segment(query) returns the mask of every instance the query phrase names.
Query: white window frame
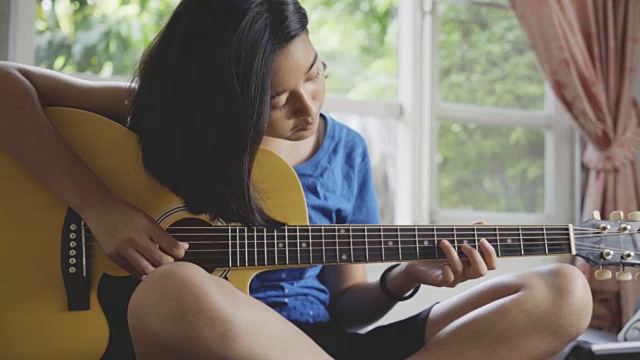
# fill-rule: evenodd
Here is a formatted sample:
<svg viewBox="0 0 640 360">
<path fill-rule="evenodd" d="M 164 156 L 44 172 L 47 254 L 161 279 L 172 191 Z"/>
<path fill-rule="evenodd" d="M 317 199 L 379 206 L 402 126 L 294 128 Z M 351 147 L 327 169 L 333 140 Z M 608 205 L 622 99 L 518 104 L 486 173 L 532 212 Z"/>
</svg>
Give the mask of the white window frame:
<svg viewBox="0 0 640 360">
<path fill-rule="evenodd" d="M 36 0 L 0 0 L 1 1 L 10 1 L 10 10 L 9 37 L 8 42 L 9 46 L 8 57 L 9 61 L 30 65 L 34 65 L 35 41 Z"/>
<path fill-rule="evenodd" d="M 398 87 L 398 101 L 362 101 L 328 95 L 325 105 L 326 111 L 397 120 L 398 127 L 397 150 L 396 178 L 394 222 L 399 224 L 464 223 L 474 219 L 481 219 L 494 223 L 561 223 L 574 222 L 578 219 L 580 190 L 577 135 L 559 104 L 547 88 L 544 111 L 539 112 L 486 108 L 468 105 L 440 103 L 438 91 L 438 63 L 437 48 L 438 23 L 436 7 L 438 1 L 455 1 L 468 4 L 470 0 L 399 0 Z M 510 213 L 448 210 L 438 208 L 437 183 L 437 165 L 434 160 L 437 153 L 437 117 L 445 117 L 451 121 L 467 122 L 472 121 L 481 125 L 500 125 L 532 127 L 542 129 L 545 134 L 545 208 L 543 213 Z M 0 0 L 11 2 L 9 41 L 9 60 L 30 65 L 34 64 L 36 1 Z M 98 79 L 98 77 L 82 75 L 86 79 Z M 111 80 L 130 81 L 123 77 Z"/>
</svg>

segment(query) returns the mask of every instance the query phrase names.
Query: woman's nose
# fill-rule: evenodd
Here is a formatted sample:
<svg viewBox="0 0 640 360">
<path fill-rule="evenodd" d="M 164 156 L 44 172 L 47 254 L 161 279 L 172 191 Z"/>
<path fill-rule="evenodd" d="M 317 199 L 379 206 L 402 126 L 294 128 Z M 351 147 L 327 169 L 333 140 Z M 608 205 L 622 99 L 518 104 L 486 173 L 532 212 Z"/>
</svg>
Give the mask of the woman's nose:
<svg viewBox="0 0 640 360">
<path fill-rule="evenodd" d="M 300 92 L 297 103 L 295 115 L 298 118 L 306 118 L 315 116 L 316 110 L 314 104 L 310 95 L 304 92 Z"/>
</svg>

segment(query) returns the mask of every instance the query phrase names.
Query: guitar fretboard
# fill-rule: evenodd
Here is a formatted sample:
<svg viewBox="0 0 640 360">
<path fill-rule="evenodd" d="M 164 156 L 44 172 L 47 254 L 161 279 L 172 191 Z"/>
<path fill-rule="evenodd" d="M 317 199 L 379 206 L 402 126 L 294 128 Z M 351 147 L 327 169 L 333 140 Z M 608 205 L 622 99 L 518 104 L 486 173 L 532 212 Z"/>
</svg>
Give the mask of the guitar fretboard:
<svg viewBox="0 0 640 360">
<path fill-rule="evenodd" d="M 418 260 L 434 260 L 446 258 L 438 244 L 442 240 L 448 240 L 461 256 L 465 256 L 460 249 L 464 243 L 478 249 L 480 239 L 485 238 L 494 248 L 499 257 L 572 254 L 572 229 L 570 225 L 531 226 L 434 226 L 323 225 L 319 226 L 289 226 L 278 229 L 272 229 L 236 226 L 212 227 L 204 234 L 184 230 L 182 234 L 173 234 L 178 240 L 191 242 L 186 260 L 198 264 L 232 268 L 274 266 L 306 266 L 311 265 L 392 262 Z"/>
</svg>

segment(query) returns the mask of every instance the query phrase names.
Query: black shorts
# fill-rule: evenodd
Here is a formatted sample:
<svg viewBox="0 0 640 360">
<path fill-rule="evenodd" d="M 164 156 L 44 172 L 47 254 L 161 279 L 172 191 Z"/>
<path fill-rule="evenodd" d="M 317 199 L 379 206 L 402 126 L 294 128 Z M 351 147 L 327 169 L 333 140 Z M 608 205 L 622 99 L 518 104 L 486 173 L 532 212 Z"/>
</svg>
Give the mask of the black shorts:
<svg viewBox="0 0 640 360">
<path fill-rule="evenodd" d="M 413 316 L 397 322 L 375 328 L 363 334 L 348 332 L 338 325 L 334 324 L 295 324 L 336 360 L 355 360 L 359 359 L 374 360 L 396 360 L 404 359 L 417 352 L 424 344 L 426 321 L 434 305 Z"/>
</svg>

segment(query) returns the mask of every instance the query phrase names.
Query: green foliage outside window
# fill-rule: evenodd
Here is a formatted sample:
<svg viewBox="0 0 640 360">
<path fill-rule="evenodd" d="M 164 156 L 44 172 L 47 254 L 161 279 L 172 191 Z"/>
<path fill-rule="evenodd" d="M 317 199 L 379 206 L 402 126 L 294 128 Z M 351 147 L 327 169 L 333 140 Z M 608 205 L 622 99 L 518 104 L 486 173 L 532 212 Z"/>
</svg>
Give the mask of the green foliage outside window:
<svg viewBox="0 0 640 360">
<path fill-rule="evenodd" d="M 544 106 L 544 79 L 536 64 L 533 52 L 529 49 L 525 36 L 512 12 L 507 9 L 482 6 L 461 6 L 449 3 L 438 3 L 440 30 L 438 34 L 439 50 L 439 91 L 441 101 L 447 103 L 461 103 L 479 106 L 541 111 Z M 441 208 L 465 210 L 544 212 L 544 135 L 541 130 L 460 124 L 439 118 L 439 169 L 438 184 L 439 204 Z"/>
</svg>

